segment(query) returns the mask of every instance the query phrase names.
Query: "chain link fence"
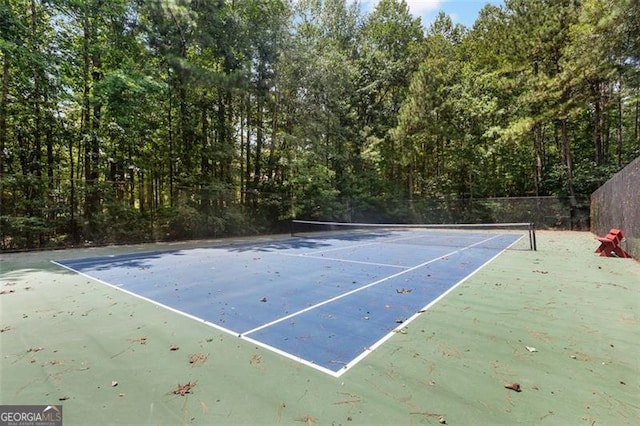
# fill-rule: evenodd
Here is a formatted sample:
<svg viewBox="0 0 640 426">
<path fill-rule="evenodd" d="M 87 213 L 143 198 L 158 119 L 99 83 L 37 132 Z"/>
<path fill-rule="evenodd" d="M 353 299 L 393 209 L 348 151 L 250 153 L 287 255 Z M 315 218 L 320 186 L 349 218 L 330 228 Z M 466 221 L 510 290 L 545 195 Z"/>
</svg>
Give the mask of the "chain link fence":
<svg viewBox="0 0 640 426">
<path fill-rule="evenodd" d="M 0 182 L 0 250 L 7 251 L 192 239 L 288 232 L 291 218 L 303 219 L 379 223 L 427 223 L 436 224 L 533 222 L 538 229 L 589 229 L 589 197 L 572 199 L 557 197 L 522 197 L 477 199 L 461 198 L 402 200 L 387 196 L 346 198 L 337 193 L 308 194 L 300 195 L 255 191 L 241 192 L 229 185 L 218 184 L 198 185 L 178 185 L 168 188 L 150 181 L 139 184 L 103 181 L 91 183 L 79 180 L 39 178 L 24 176 L 5 176 Z"/>
<path fill-rule="evenodd" d="M 352 222 L 438 224 L 460 224 L 467 223 L 476 224 L 487 223 L 532 222 L 539 229 L 589 230 L 589 197 L 549 197 L 504 197 L 473 199 L 469 198 L 397 200 L 382 200 L 378 203 L 351 201 L 350 214 L 346 221 Z"/>
</svg>

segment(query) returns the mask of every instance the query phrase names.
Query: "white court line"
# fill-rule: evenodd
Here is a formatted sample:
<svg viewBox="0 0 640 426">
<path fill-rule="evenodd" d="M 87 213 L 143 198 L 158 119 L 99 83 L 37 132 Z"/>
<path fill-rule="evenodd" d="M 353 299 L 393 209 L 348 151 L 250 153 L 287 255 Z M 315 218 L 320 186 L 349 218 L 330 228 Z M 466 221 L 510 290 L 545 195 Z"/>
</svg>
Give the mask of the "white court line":
<svg viewBox="0 0 640 426">
<path fill-rule="evenodd" d="M 334 251 L 336 251 L 353 248 L 359 248 L 368 246 L 373 245 L 392 243 L 399 241 L 415 239 L 424 237 L 413 234 L 411 236 L 399 238 L 386 239 L 372 242 L 368 243 L 362 243 L 345 246 L 336 247 L 328 249 L 311 251 L 306 254 L 314 255 Z"/>
<path fill-rule="evenodd" d="M 198 317 L 163 304 L 125 289 L 120 286 L 112 284 L 53 260 L 51 263 L 105 285 L 178 314 L 197 321 L 230 335 L 237 337 L 307 366 L 337 378 L 353 367 L 370 353 L 388 340 L 400 330 L 405 327 L 422 313 L 432 306 L 481 269 L 523 238 L 523 236 L 501 251 L 438 297 L 394 329 L 389 333 L 369 347 L 365 348 L 361 354 L 349 362 L 337 372 L 252 338 L 247 335 L 305 312 L 373 286 L 436 261 L 458 253 L 504 235 L 498 235 L 454 251 L 398 273 L 325 301 L 241 334 Z"/>
<path fill-rule="evenodd" d="M 79 274 L 79 275 L 127 294 L 150 303 L 209 326 L 235 337 L 238 337 L 244 340 L 307 366 L 321 371 L 338 378 L 339 374 L 331 370 L 315 364 L 314 363 L 277 348 L 238 333 L 234 331 L 198 317 L 179 310 L 123 288 L 119 285 L 115 285 L 75 269 L 53 260 L 50 260 L 50 262 L 69 271 Z"/>
<path fill-rule="evenodd" d="M 502 236 L 503 235 L 497 235 L 492 237 L 465 247 L 459 249 L 404 270 L 368 284 L 315 304 L 293 313 L 264 324 L 260 326 L 242 333 L 241 336 L 245 336 L 253 333 L 281 322 L 292 318 L 322 306 L 351 295 L 397 277 L 425 266 L 438 260 L 446 258 L 483 243 Z"/>
<path fill-rule="evenodd" d="M 469 274 L 463 278 L 435 299 L 419 310 L 410 317 L 404 321 L 390 332 L 364 351 L 357 357 L 350 361 L 344 368 L 337 372 L 332 372 L 335 377 L 339 377 L 354 366 L 368 355 L 387 341 L 419 316 L 437 303 L 447 295 L 478 272 L 503 253 L 522 239 L 524 236 L 523 234 L 521 237 L 489 259 Z"/>
<path fill-rule="evenodd" d="M 317 256 L 302 254 L 280 253 L 271 253 L 277 255 L 293 257 L 298 257 L 316 259 L 334 261 L 348 263 L 361 264 L 366 265 L 397 268 L 400 269 L 405 269 L 410 268 L 407 266 L 370 262 L 344 259 L 328 257 L 321 256 Z"/>
<path fill-rule="evenodd" d="M 115 285 L 102 280 L 98 278 L 72 268 L 56 261 L 52 260 L 50 262 L 65 269 L 112 288 L 153 304 L 161 307 L 178 314 L 205 324 L 234 336 L 238 337 L 238 333 L 223 327 L 211 322 L 161 303 L 136 293 L 123 288 L 119 285 Z"/>
</svg>

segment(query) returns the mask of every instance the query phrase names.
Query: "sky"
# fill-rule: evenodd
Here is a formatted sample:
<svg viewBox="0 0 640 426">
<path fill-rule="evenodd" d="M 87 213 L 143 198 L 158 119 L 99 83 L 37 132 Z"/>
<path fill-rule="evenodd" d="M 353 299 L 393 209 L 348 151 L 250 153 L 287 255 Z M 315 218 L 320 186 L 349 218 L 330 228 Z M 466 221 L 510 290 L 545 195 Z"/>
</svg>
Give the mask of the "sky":
<svg viewBox="0 0 640 426">
<path fill-rule="evenodd" d="M 434 20 L 440 11 L 442 11 L 449 15 L 454 23 L 460 23 L 470 28 L 475 21 L 479 12 L 485 4 L 502 5 L 503 0 L 406 0 L 411 13 L 417 17 L 421 17 L 423 27 L 428 28 Z M 367 13 L 372 10 L 379 0 L 361 0 L 362 10 Z"/>
</svg>

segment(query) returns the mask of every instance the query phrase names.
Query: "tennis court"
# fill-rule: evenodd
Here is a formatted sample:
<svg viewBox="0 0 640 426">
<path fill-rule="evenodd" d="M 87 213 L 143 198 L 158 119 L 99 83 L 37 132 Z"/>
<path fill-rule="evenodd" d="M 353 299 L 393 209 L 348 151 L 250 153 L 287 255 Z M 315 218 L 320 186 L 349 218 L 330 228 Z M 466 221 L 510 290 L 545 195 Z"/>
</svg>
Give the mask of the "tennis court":
<svg viewBox="0 0 640 426">
<path fill-rule="evenodd" d="M 266 237 L 249 240 L 162 243 L 8 254 L 0 255 L 0 403 L 64 405 L 64 425 L 109 424 L 185 424 L 196 425 L 227 424 L 438 424 L 441 417 L 449 424 L 603 424 L 636 425 L 640 419 L 637 348 L 640 305 L 637 296 L 640 268 L 636 260 L 599 257 L 593 253 L 597 242 L 591 233 L 540 231 L 538 251 L 530 250 L 525 237 L 474 272 L 471 262 L 482 265 L 498 247 L 484 248 L 467 240 L 460 247 L 441 239 L 437 248 L 378 240 L 383 236 L 335 235 L 331 238 Z M 219 297 L 232 306 L 212 305 L 206 290 L 186 290 L 215 276 L 229 280 Z M 473 274 L 439 299 L 425 289 L 435 281 L 462 279 Z M 247 335 L 250 330 L 297 311 L 292 305 L 310 305 L 311 310 Z M 312 341 L 323 351 L 354 351 L 341 357 L 303 353 Z M 195 306 L 216 308 L 208 324 Z M 54 265 L 51 261 L 72 262 L 82 274 Z M 337 300 L 331 298 L 368 285 L 374 285 Z M 339 319 L 329 318 L 340 302 L 344 305 Z M 504 387 L 513 381 L 521 385 L 521 393 Z M 288 336 L 298 347 L 279 346 Z M 370 342 L 381 342 L 372 351 L 361 349 Z M 327 362 L 339 358 L 349 367 Z M 233 276 L 244 265 L 253 269 Z M 416 315 L 431 300 L 439 301 Z M 187 313 L 187 305 L 194 307 L 195 316 Z M 90 275 L 104 274 L 101 283 Z M 326 287 L 322 295 L 310 289 Z M 351 332 L 358 344 L 347 342 Z M 376 266 L 355 262 L 367 262 L 393 266 Z M 125 276 L 121 282 L 108 273 Z M 166 308 L 158 301 L 164 292 Z M 432 259 L 436 261 L 405 272 Z"/>
<path fill-rule="evenodd" d="M 56 259 L 56 264 L 153 303 L 273 351 L 281 355 L 337 377 L 341 375 L 394 334 L 401 333 L 410 322 L 497 255 L 523 238 L 526 232 L 488 229 L 483 232 L 405 227 L 398 226 L 355 229 L 350 225 L 344 230 L 325 232 L 274 241 L 73 259 Z"/>
</svg>

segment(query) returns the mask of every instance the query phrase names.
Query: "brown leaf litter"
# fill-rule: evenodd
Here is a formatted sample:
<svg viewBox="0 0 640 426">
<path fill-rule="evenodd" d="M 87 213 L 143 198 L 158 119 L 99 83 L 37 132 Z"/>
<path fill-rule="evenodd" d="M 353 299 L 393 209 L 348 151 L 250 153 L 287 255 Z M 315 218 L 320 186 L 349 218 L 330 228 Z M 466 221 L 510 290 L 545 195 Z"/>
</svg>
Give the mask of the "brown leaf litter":
<svg viewBox="0 0 640 426">
<path fill-rule="evenodd" d="M 193 381 L 195 382 L 187 382 L 187 383 L 183 385 L 179 384 L 177 386 L 171 393 L 177 395 L 185 396 L 186 394 L 190 394 L 192 390 L 196 385 L 197 382 Z"/>
<path fill-rule="evenodd" d="M 522 391 L 521 386 L 519 383 L 514 382 L 512 383 L 508 383 L 504 384 L 504 387 L 511 390 L 518 392 L 520 392 Z"/>
<path fill-rule="evenodd" d="M 203 364 L 208 358 L 208 354 L 191 354 L 189 357 L 189 362 L 192 366 L 199 365 Z"/>
</svg>

